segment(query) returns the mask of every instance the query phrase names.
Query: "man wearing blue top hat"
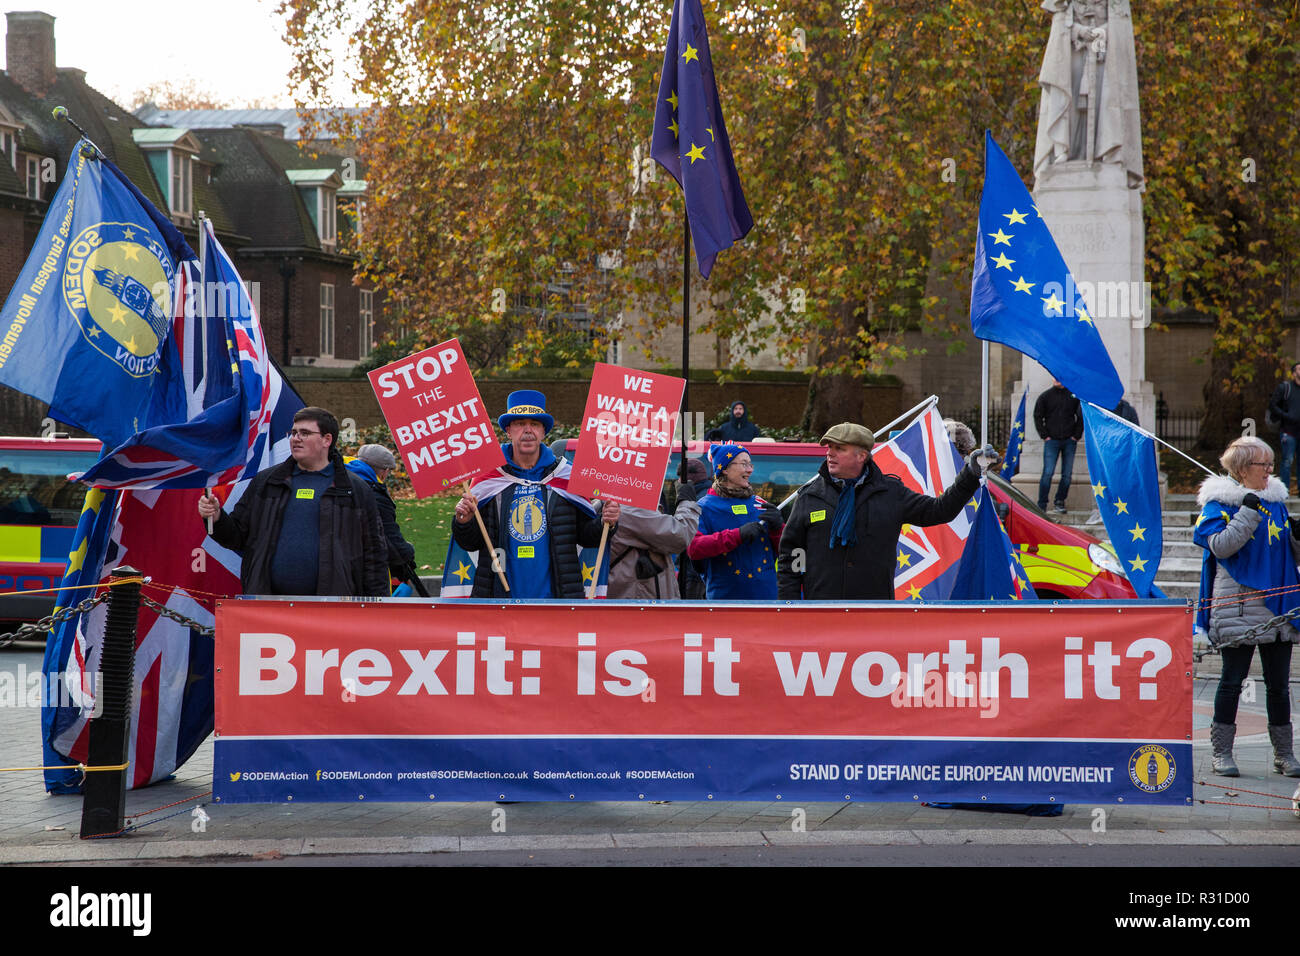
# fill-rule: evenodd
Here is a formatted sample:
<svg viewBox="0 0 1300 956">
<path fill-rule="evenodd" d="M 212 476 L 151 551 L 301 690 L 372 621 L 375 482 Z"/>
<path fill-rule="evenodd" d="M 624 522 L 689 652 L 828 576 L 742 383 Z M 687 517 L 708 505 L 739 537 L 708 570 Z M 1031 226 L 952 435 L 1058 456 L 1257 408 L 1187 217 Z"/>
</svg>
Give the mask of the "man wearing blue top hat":
<svg viewBox="0 0 1300 956">
<path fill-rule="evenodd" d="M 509 440 L 502 448 L 507 462 L 498 472 L 479 482 L 457 503 L 452 531 L 455 542 L 467 551 L 482 551 L 483 542 L 473 517 L 474 507 L 480 507 L 489 539 L 503 556 L 510 592 L 505 592 L 488 556 L 477 561 L 472 597 L 583 599 L 584 589 L 578 548 L 599 545 L 602 523 L 615 526 L 621 509 L 617 502 L 597 502 L 594 508 L 588 501 L 567 491 L 571 463 L 557 457 L 542 441 L 555 422 L 546 411 L 546 398 L 539 390 L 512 391 L 498 424 Z"/>
</svg>

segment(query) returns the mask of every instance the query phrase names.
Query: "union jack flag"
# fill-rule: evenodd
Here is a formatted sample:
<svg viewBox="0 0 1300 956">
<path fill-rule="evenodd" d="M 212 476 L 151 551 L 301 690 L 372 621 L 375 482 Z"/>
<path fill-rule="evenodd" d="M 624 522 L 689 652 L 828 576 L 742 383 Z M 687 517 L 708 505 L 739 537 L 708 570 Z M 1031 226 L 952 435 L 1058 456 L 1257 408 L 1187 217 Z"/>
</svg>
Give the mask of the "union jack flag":
<svg viewBox="0 0 1300 956">
<path fill-rule="evenodd" d="M 195 508 L 201 487 L 239 482 L 216 492 L 232 508 L 255 473 L 289 457 L 287 431 L 302 402 L 270 363 L 256 315 L 239 276 L 205 220 L 201 264 L 190 262 L 178 276 L 172 340 L 182 360 L 189 421 L 143 431 L 92 467 L 81 479 L 94 484 L 75 538 L 64 587 L 104 584 L 118 566 L 129 564 L 147 573 L 163 592 L 146 595 L 203 626 L 213 624 L 216 597 L 240 594 L 240 557 L 209 539 Z M 138 615 L 128 779 L 132 788 L 164 780 L 189 758 L 213 728 L 213 639 L 143 606 Z M 89 719 L 94 710 L 106 607 L 101 606 L 60 626 L 48 642 L 43 670 L 52 693 L 41 714 L 47 766 L 86 761 Z M 80 786 L 80 772 L 50 770 L 44 775 L 50 792 L 75 792 Z M 211 308 L 217 293 L 227 296 L 222 309 Z"/>
<path fill-rule="evenodd" d="M 971 529 L 975 509 L 969 503 L 957 518 L 948 524 L 925 528 L 905 525 L 900 536 L 895 577 L 895 596 L 896 600 L 929 601 L 949 599 L 956 577 L 957 566 Z M 897 476 L 911 490 L 937 498 L 954 482 L 964 464 L 945 430 L 937 406 L 932 406 L 892 440 L 875 446 L 871 457 L 884 474 Z"/>
<path fill-rule="evenodd" d="M 112 451 L 79 477 L 81 481 L 103 488 L 166 489 L 207 487 L 239 481 L 272 464 L 271 448 L 290 424 L 271 420 L 278 415 L 283 420 L 285 385 L 277 370 L 271 365 L 254 305 L 232 262 L 217 240 L 209 220 L 202 221 L 200 263 L 188 263 L 178 284 L 172 336 L 183 362 L 188 420 L 145 430 Z M 295 396 L 287 402 L 296 403 L 289 416 L 303 405 Z"/>
</svg>

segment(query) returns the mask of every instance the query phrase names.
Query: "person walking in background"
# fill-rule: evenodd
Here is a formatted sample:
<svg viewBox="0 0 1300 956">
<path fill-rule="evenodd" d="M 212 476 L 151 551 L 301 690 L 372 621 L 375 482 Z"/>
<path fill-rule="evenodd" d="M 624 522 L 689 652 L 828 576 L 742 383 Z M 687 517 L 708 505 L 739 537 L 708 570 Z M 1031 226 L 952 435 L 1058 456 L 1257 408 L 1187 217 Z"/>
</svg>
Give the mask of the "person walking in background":
<svg viewBox="0 0 1300 956">
<path fill-rule="evenodd" d="M 1282 382 L 1275 388 L 1266 413 L 1266 423 L 1280 428 L 1281 464 L 1279 478 L 1285 492 L 1290 495 L 1290 481 L 1292 462 L 1297 464 L 1297 484 L 1300 485 L 1300 461 L 1297 457 L 1297 449 L 1300 444 L 1300 362 L 1292 365 L 1290 378 Z"/>
<path fill-rule="evenodd" d="M 1034 409 L 1034 420 L 1039 437 L 1044 440 L 1044 460 L 1038 495 L 1038 507 L 1045 511 L 1057 460 L 1061 461 L 1062 473 L 1055 497 L 1055 511 L 1059 514 L 1066 514 L 1066 505 L 1077 444 L 1083 433 L 1083 419 L 1079 400 L 1058 381 L 1054 379 L 1053 386 L 1038 397 Z"/>
</svg>

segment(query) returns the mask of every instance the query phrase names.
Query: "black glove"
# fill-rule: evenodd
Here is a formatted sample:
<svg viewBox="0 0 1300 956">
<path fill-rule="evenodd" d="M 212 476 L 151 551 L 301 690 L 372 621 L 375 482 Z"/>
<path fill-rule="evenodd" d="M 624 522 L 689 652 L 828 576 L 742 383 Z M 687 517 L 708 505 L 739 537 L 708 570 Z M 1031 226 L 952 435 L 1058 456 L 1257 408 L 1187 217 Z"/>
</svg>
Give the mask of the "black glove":
<svg viewBox="0 0 1300 956">
<path fill-rule="evenodd" d="M 1261 500 L 1252 492 L 1247 492 L 1243 499 L 1243 506 L 1252 510 L 1258 509 Z"/>
<path fill-rule="evenodd" d="M 678 481 L 676 489 L 676 499 L 678 502 L 683 501 L 696 501 L 698 497 L 698 491 L 693 483 L 686 481 Z"/>
<path fill-rule="evenodd" d="M 748 543 L 762 539 L 767 533 L 761 521 L 752 521 L 740 527 L 740 535 L 742 543 Z"/>
<path fill-rule="evenodd" d="M 991 445 L 987 444 L 982 448 L 976 449 L 970 453 L 967 459 L 967 464 L 971 471 L 978 477 L 982 476 L 985 466 L 979 459 L 987 459 L 988 468 L 1001 461 L 1001 457 Z"/>
<path fill-rule="evenodd" d="M 784 520 L 779 508 L 774 504 L 770 502 L 766 502 L 762 507 L 761 516 L 760 520 L 767 525 L 769 531 L 775 530 L 783 526 Z"/>
<path fill-rule="evenodd" d="M 1288 518 L 1288 522 L 1290 527 L 1291 536 L 1300 541 L 1300 519 L 1294 518 Z"/>
</svg>

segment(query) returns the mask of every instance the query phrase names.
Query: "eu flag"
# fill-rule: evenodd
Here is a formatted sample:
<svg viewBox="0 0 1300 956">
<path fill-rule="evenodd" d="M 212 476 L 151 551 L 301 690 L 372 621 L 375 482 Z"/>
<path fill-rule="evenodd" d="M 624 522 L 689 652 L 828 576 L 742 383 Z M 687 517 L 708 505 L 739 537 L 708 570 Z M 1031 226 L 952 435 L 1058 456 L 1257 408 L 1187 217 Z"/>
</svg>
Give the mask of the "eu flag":
<svg viewBox="0 0 1300 956">
<path fill-rule="evenodd" d="M 677 181 L 683 190 L 700 273 L 707 279 L 717 254 L 745 236 L 753 224 L 736 171 L 719 100 L 700 0 L 676 0 L 663 64 L 650 153 Z"/>
<path fill-rule="evenodd" d="M 996 503 L 985 485 L 976 497 L 976 513 L 973 526 L 962 553 L 950 599 L 976 601 L 1038 599 L 1019 564 L 1018 557 L 996 513 Z"/>
<path fill-rule="evenodd" d="M 1025 436 L 1027 389 L 1022 397 L 1008 440 L 1003 468 L 1000 473 L 1002 478 L 1009 480 L 1017 474 L 1019 469 L 1019 460 Z"/>
<path fill-rule="evenodd" d="M 981 201 L 971 292 L 971 323 L 976 337 L 1005 344 L 1035 359 L 1082 401 L 1113 409 L 1124 393 L 1122 384 L 1082 297 L 1038 209 L 1012 164 L 986 130 L 985 177 Z"/>
<path fill-rule="evenodd" d="M 53 198 L 34 248 L 0 312 L 0 383 L 48 403 L 51 417 L 91 432 L 110 448 L 152 424 L 186 419 L 179 364 L 169 334 L 174 317 L 176 277 L 194 255 L 176 229 L 112 164 L 83 139 L 70 157 L 70 168 Z"/>
<path fill-rule="evenodd" d="M 1092 483 L 1092 491 L 1112 544 L 1139 598 L 1163 598 L 1164 594 L 1153 583 L 1161 560 L 1163 543 L 1158 470 L 1153 438 L 1149 434 L 1114 414 L 1084 402 L 1082 406 L 1085 424 L 1087 462 Z"/>
</svg>

